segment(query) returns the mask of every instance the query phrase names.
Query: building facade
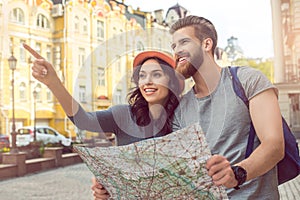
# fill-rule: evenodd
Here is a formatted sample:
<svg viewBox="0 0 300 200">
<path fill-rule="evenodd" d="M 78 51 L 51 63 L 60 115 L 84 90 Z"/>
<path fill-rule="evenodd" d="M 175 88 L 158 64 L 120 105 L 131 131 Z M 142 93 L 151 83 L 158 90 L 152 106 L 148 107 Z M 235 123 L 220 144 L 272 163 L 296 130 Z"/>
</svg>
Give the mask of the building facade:
<svg viewBox="0 0 300 200">
<path fill-rule="evenodd" d="M 126 95 L 133 86 L 131 80 L 133 57 L 143 50 L 155 49 L 171 53 L 171 38 L 169 34 L 167 21 L 187 15 L 187 11 L 178 5 L 171 7 L 165 17 L 161 11 L 151 13 L 133 9 L 123 1 L 107 0 L 7 0 L 0 0 L 0 111 L 0 132 L 7 134 L 11 133 L 12 121 L 12 82 L 14 78 L 15 102 L 15 116 L 17 128 L 29 125 L 47 125 L 52 127 L 67 136 L 75 138 L 76 133 L 80 135 L 82 131 L 77 129 L 69 120 L 62 108 L 48 88 L 34 79 L 31 75 L 31 63 L 34 58 L 22 47 L 23 42 L 30 45 L 54 66 L 63 84 L 79 103 L 88 111 L 105 109 L 112 105 L 126 103 Z M 13 54 L 17 59 L 17 67 L 13 78 L 7 59 Z"/>
<path fill-rule="evenodd" d="M 271 0 L 272 13 L 273 29 L 274 53 L 274 82 L 279 90 L 279 101 L 282 112 L 288 123 L 294 132 L 300 137 L 300 0 L 281 0 L 275 1 Z"/>
</svg>

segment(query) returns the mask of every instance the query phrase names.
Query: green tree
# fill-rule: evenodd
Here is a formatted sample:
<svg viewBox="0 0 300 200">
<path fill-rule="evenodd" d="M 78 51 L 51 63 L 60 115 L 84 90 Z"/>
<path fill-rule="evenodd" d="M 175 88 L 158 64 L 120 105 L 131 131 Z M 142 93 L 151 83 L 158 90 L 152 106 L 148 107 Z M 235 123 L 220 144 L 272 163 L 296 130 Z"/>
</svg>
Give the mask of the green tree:
<svg viewBox="0 0 300 200">
<path fill-rule="evenodd" d="M 259 70 L 273 83 L 274 79 L 273 72 L 274 74 L 274 68 L 273 61 L 270 59 L 266 60 L 258 59 L 251 59 L 241 58 L 232 62 L 233 65 L 238 66 L 249 66 Z"/>
</svg>

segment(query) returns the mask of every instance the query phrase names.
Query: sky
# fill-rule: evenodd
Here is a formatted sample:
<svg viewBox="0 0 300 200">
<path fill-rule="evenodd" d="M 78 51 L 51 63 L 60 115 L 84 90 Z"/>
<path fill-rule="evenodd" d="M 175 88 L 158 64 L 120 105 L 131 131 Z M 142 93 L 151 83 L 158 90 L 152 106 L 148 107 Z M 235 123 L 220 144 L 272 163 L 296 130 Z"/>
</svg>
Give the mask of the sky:
<svg viewBox="0 0 300 200">
<path fill-rule="evenodd" d="M 160 9 L 164 9 L 164 15 L 169 8 L 177 4 L 177 3 L 187 9 L 192 15 L 196 15 L 204 17 L 210 20 L 215 26 L 218 33 L 218 47 L 223 48 L 227 47 L 227 39 L 233 36 L 238 38 L 238 44 L 242 49 L 246 57 L 255 58 L 269 58 L 274 56 L 273 48 L 271 6 L 270 0 L 126 0 L 123 2 L 127 5 L 131 5 L 135 10 L 138 6 L 143 11 L 147 11 L 151 12 Z"/>
</svg>

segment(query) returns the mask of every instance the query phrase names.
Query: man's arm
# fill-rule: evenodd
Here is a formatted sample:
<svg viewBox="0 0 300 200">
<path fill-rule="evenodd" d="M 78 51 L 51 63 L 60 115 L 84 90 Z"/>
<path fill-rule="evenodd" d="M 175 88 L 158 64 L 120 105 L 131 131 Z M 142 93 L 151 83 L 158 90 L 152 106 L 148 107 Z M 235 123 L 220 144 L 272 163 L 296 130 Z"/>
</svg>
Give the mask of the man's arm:
<svg viewBox="0 0 300 200">
<path fill-rule="evenodd" d="M 273 89 L 269 89 L 252 98 L 249 103 L 249 109 L 252 121 L 257 135 L 261 143 L 248 158 L 235 165 L 243 167 L 247 172 L 247 177 L 246 181 L 255 178 L 264 174 L 273 168 L 284 156 L 284 140 L 281 115 L 276 94 Z M 213 180 L 216 185 L 223 185 L 228 188 L 236 187 L 237 181 L 231 168 L 229 161 L 224 157 L 219 155 L 215 155 L 210 159 L 208 160 L 206 166 Z"/>
<path fill-rule="evenodd" d="M 237 164 L 238 165 L 243 167 L 248 172 L 247 180 L 249 180 L 262 175 L 273 168 L 284 156 L 284 140 L 282 124 L 282 120 L 277 98 L 275 93 L 273 89 L 269 89 L 257 95 L 250 100 L 249 108 L 252 121 L 258 137 L 261 143 L 253 152 L 248 158 Z"/>
</svg>

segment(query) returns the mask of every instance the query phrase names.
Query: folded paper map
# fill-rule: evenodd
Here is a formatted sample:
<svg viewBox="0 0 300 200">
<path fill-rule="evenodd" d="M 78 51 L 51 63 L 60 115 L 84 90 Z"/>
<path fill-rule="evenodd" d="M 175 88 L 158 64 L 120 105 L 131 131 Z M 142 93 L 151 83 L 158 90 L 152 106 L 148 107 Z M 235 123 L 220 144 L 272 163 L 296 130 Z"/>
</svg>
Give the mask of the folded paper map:
<svg viewBox="0 0 300 200">
<path fill-rule="evenodd" d="M 123 146 L 99 147 L 92 148 L 76 146 L 75 149 L 101 184 L 103 185 L 110 194 L 110 199 L 131 200 L 154 200 L 161 199 L 166 200 L 181 199 L 228 199 L 224 188 L 215 186 L 205 167 L 206 160 L 211 156 L 211 154 L 201 128 L 197 123 L 193 125 L 162 137 L 153 138 Z"/>
</svg>

